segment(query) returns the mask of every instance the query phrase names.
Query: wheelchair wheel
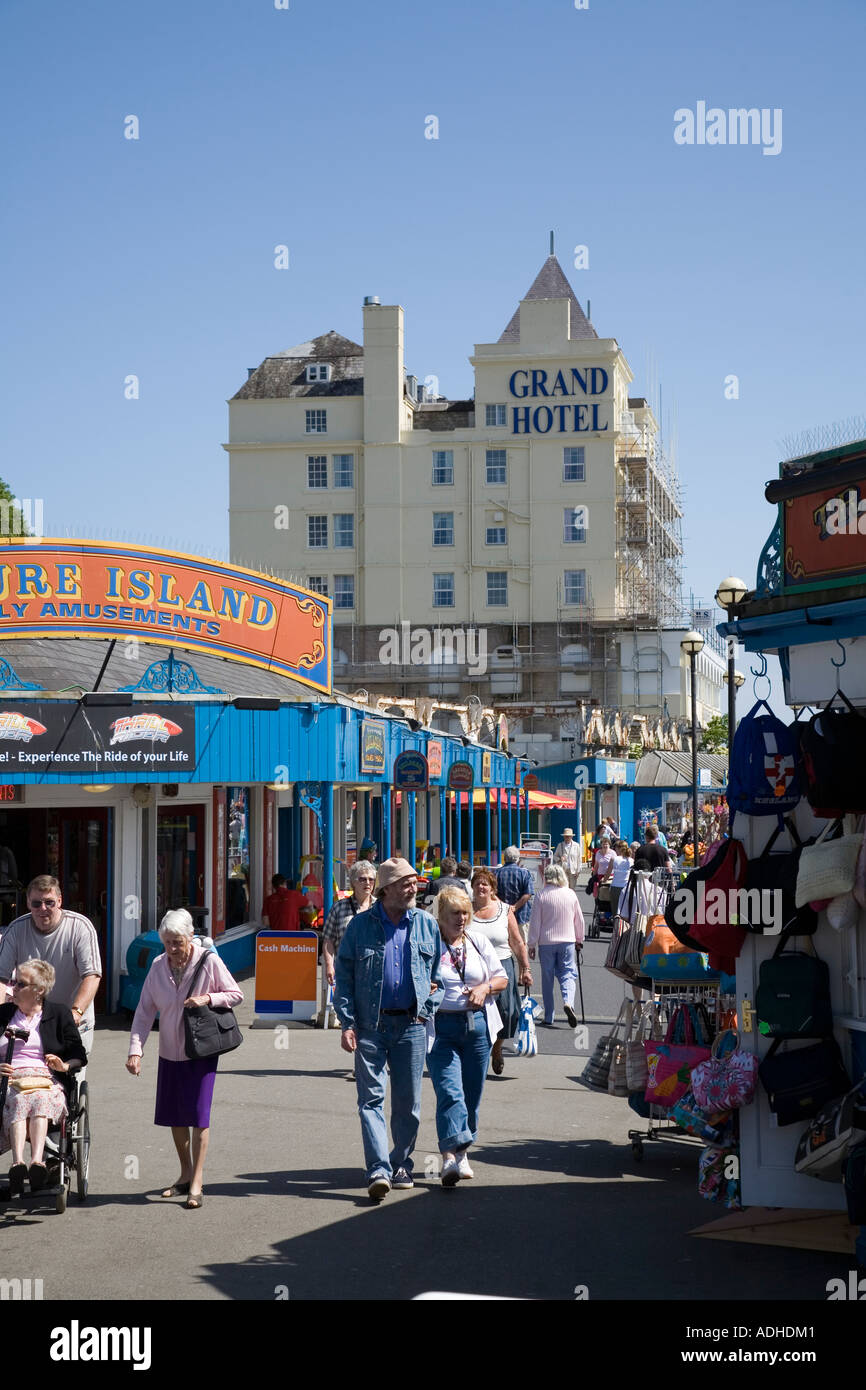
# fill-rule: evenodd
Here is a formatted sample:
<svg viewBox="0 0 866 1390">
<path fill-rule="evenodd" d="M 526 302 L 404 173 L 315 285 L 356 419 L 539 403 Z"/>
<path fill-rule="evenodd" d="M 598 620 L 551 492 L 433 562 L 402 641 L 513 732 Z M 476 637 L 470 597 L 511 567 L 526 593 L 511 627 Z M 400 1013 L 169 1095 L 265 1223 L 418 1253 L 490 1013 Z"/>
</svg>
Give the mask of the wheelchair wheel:
<svg viewBox="0 0 866 1390">
<path fill-rule="evenodd" d="M 88 1085 L 84 1081 L 79 1088 L 78 1111 L 75 1134 L 75 1138 L 73 1142 L 76 1173 L 76 1184 L 78 1201 L 83 1202 L 87 1199 L 90 1155 L 90 1135 Z"/>
</svg>

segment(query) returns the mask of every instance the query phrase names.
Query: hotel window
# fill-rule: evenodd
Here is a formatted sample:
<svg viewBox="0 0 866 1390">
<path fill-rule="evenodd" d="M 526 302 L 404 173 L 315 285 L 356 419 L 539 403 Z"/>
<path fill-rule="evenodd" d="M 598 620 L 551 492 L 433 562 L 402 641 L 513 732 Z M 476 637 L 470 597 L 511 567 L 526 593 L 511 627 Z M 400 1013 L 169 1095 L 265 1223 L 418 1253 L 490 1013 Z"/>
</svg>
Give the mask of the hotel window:
<svg viewBox="0 0 866 1390">
<path fill-rule="evenodd" d="M 433 450 L 433 462 L 432 485 L 453 485 L 454 481 L 453 450 Z"/>
<path fill-rule="evenodd" d="M 308 488 L 312 489 L 321 488 L 327 488 L 328 484 L 327 463 L 327 456 L 308 456 L 307 460 L 308 470 Z"/>
<path fill-rule="evenodd" d="M 577 524 L 577 516 L 585 514 L 585 509 L 570 507 L 563 510 L 563 543 L 584 543 L 586 539 L 586 526 Z"/>
<path fill-rule="evenodd" d="M 454 531 L 453 512 L 447 513 L 433 513 L 433 546 L 454 546 Z"/>
<path fill-rule="evenodd" d="M 574 570 L 564 572 L 564 603 L 569 604 L 577 604 L 582 605 L 586 603 L 586 570 Z"/>
<path fill-rule="evenodd" d="M 486 454 L 486 483 L 491 484 L 505 484 L 507 480 L 506 469 L 506 449 L 487 449 Z"/>
<path fill-rule="evenodd" d="M 335 514 L 334 519 L 334 548 L 354 548 L 354 514 L 348 514 Z"/>
<path fill-rule="evenodd" d="M 328 517 L 324 515 L 308 516 L 308 548 L 327 548 L 328 542 Z"/>
<path fill-rule="evenodd" d="M 326 382 L 330 380 L 331 376 L 331 364 L 316 363 L 314 364 L 309 364 L 306 369 L 306 380 L 308 383 L 313 382 Z"/>
<path fill-rule="evenodd" d="M 354 454 L 348 454 L 338 454 L 333 456 L 333 488 L 354 488 Z"/>
<path fill-rule="evenodd" d="M 498 427 L 506 425 L 506 408 L 505 404 L 488 404 L 485 408 L 485 423 L 487 427 Z"/>
<path fill-rule="evenodd" d="M 327 433 L 327 411 L 323 409 L 309 409 L 305 411 L 306 423 L 306 433 Z"/>
<path fill-rule="evenodd" d="M 578 481 L 585 481 L 585 446 L 565 447 L 563 453 L 563 482 Z"/>
<path fill-rule="evenodd" d="M 351 575 L 334 575 L 334 609 L 353 609 L 355 605 L 355 576 Z"/>
<path fill-rule="evenodd" d="M 324 596 L 328 596 L 328 583 L 327 576 L 319 575 L 313 575 L 308 578 L 307 588 L 313 592 Z"/>
<path fill-rule="evenodd" d="M 433 608 L 451 608 L 455 607 L 454 592 L 454 573 L 442 574 L 433 573 Z"/>
<path fill-rule="evenodd" d="M 496 545 L 507 545 L 507 530 L 506 526 L 492 526 L 486 528 L 486 535 L 485 544 L 489 546 Z"/>
<path fill-rule="evenodd" d="M 508 579 L 507 570 L 498 572 L 488 572 L 486 577 L 487 583 L 487 606 L 507 606 L 508 600 Z"/>
</svg>

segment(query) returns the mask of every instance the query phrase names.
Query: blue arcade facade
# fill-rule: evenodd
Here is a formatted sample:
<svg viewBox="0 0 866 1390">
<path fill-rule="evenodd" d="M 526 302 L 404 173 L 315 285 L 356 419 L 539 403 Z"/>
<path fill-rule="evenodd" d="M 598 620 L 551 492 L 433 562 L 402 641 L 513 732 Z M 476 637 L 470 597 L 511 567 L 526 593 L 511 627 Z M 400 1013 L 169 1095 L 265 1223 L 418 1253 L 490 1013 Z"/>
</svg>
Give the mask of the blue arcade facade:
<svg viewBox="0 0 866 1390">
<path fill-rule="evenodd" d="M 473 859 L 496 857 L 526 813 L 525 765 L 502 750 L 361 705 L 331 690 L 331 617 L 329 600 L 273 579 L 186 557 L 67 540 L 52 572 L 45 540 L 38 550 L 6 543 L 0 554 L 10 585 L 31 587 L 0 619 L 0 928 L 25 907 L 24 887 L 39 872 L 53 872 L 61 880 L 64 904 L 91 917 L 100 937 L 106 971 L 96 1007 L 106 1013 L 116 1009 L 129 948 L 171 907 L 187 906 L 233 970 L 250 966 L 272 873 L 318 886 L 325 912 L 346 881 L 346 869 L 365 834 L 377 842 L 379 859 L 398 851 L 415 858 L 417 842 L 438 843 Z M 470 799 L 481 791 L 486 809 L 480 838 Z M 197 612 L 189 638 L 176 617 Z M 121 602 L 105 603 L 107 584 L 121 592 Z M 57 602 L 59 572 L 66 601 Z"/>
</svg>

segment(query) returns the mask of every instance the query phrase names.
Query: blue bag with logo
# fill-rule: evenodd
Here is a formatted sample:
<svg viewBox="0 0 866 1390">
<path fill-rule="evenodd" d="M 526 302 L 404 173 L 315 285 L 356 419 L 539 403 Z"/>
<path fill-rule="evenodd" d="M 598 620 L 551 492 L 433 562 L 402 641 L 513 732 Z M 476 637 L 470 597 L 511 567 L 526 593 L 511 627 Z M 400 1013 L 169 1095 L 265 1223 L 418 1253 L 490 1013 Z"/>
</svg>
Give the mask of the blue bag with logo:
<svg viewBox="0 0 866 1390">
<path fill-rule="evenodd" d="M 766 701 L 759 700 L 737 726 L 733 741 L 727 797 L 731 812 L 731 825 L 737 812 L 752 816 L 777 815 L 781 826 L 784 815 L 796 807 L 802 794 L 798 765 L 799 749 L 792 727 L 784 724 L 772 711 Z"/>
</svg>

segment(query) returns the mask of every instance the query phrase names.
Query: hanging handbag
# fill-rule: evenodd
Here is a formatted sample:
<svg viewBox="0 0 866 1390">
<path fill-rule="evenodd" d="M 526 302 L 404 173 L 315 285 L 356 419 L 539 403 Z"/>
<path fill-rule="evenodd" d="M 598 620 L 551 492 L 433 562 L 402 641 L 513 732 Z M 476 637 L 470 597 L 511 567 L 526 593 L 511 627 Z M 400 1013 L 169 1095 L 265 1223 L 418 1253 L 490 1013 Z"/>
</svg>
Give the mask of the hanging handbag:
<svg viewBox="0 0 866 1390">
<path fill-rule="evenodd" d="M 690 951 L 671 931 L 662 915 L 649 919 L 640 964 L 642 974 L 655 981 L 666 984 L 685 983 L 696 983 L 720 978 L 718 972 L 709 970 L 707 953 Z"/>
<path fill-rule="evenodd" d="M 671 897 L 664 914 L 666 923 L 677 938 L 695 951 L 708 953 L 708 963 L 711 968 L 727 974 L 735 973 L 735 963 L 746 937 L 745 930 L 730 921 L 729 905 L 744 884 L 747 864 L 745 849 L 740 841 L 729 838 L 707 864 L 691 872 Z"/>
<path fill-rule="evenodd" d="M 853 890 L 857 865 L 863 841 L 863 834 L 844 834 L 834 838 L 823 838 L 837 824 L 839 820 L 826 829 L 814 844 L 803 847 L 800 857 L 796 885 L 796 903 L 797 907 L 813 902 L 836 898 Z"/>
<path fill-rule="evenodd" d="M 688 1011 L 678 1010 L 676 1015 L 672 1018 L 663 1042 L 649 1041 L 644 1044 L 647 1063 L 648 1077 L 645 1098 L 649 1103 L 669 1110 L 689 1089 L 691 1069 L 710 1056 L 710 1048 L 696 1045 L 692 1018 Z M 672 1040 L 676 1031 L 678 1015 L 683 1017 L 686 1043 L 677 1043 Z"/>
<path fill-rule="evenodd" d="M 779 1052 L 780 1041 L 775 1041 L 759 1066 L 759 1077 L 768 1097 L 769 1109 L 777 1116 L 778 1124 L 783 1126 L 812 1118 L 828 1102 L 850 1090 L 851 1085 L 836 1038 L 827 1038 L 808 1047 Z"/>
<path fill-rule="evenodd" d="M 727 1210 L 740 1210 L 739 1150 L 736 1146 L 727 1148 L 712 1145 L 702 1150 L 699 1160 L 699 1176 L 698 1187 L 699 1195 L 707 1200 L 723 1202 Z"/>
<path fill-rule="evenodd" d="M 797 877 L 801 854 L 804 848 L 792 819 L 788 817 L 783 825 L 776 828 L 759 856 L 748 861 L 745 878 L 745 893 L 740 895 L 741 909 L 738 916 L 738 924 L 748 932 L 773 934 L 790 929 L 795 935 L 812 935 L 817 928 L 817 914 L 808 904 L 798 909 L 796 903 Z M 770 853 L 783 828 L 787 828 L 794 847 L 786 853 Z"/>
<path fill-rule="evenodd" d="M 627 1004 L 624 1026 L 624 1034 L 622 1039 L 616 1038 L 613 1047 L 608 1082 L 608 1094 L 625 1099 L 628 1095 L 630 1090 L 627 1080 L 627 1058 L 628 1046 L 632 1038 L 634 1017 L 634 1003 L 629 1000 Z"/>
<path fill-rule="evenodd" d="M 694 1069 L 691 1078 L 692 1088 L 697 1103 L 706 1109 L 716 1111 L 732 1111 L 751 1103 L 754 1098 L 758 1077 L 758 1057 L 739 1048 L 736 1031 L 729 1029 L 719 1033 L 714 1043 L 711 1058 Z"/>
<path fill-rule="evenodd" d="M 772 957 L 760 964 L 756 1000 L 758 1030 L 763 1036 L 775 1039 L 811 1037 L 816 1038 L 829 1037 L 833 1031 L 833 1022 L 829 971 L 826 963 L 813 953 L 797 952 L 783 953 L 791 936 L 787 933 L 781 937 Z"/>
<path fill-rule="evenodd" d="M 600 1038 L 581 1075 L 580 1080 L 591 1089 L 606 1092 L 608 1091 L 610 1071 L 618 1032 L 624 1022 L 629 1001 L 624 1000 L 611 1033 Z"/>
<path fill-rule="evenodd" d="M 823 709 L 817 712 L 807 724 L 797 726 L 801 764 L 806 786 L 806 797 L 818 817 L 832 817 L 848 812 L 860 814 L 866 811 L 866 782 L 851 771 L 866 766 L 866 719 L 842 691 L 838 691 Z M 837 699 L 841 700 L 846 708 L 833 708 Z"/>
<path fill-rule="evenodd" d="M 864 1082 L 861 1082 L 848 1093 L 823 1106 L 804 1131 L 798 1143 L 795 1160 L 795 1171 L 821 1179 L 836 1182 L 842 1178 L 846 1158 L 851 1148 L 866 1137 L 866 1100 L 863 1093 Z"/>
<path fill-rule="evenodd" d="M 686 1133 L 701 1139 L 708 1144 L 723 1145 L 726 1134 L 732 1133 L 729 1122 L 730 1118 L 727 1111 L 710 1111 L 698 1103 L 693 1091 L 689 1090 L 676 1103 L 671 1111 L 671 1118 L 676 1125 Z"/>
<path fill-rule="evenodd" d="M 593 896 L 596 882 L 596 876 L 593 872 L 590 876 L 585 886 L 584 891 L 587 896 Z"/>
<path fill-rule="evenodd" d="M 190 1060 L 197 1060 L 230 1052 L 241 1045 L 243 1037 L 232 1007 L 207 1004 L 184 1008 L 183 1013 L 186 1057 Z M 188 998 L 195 995 L 197 983 L 210 952 L 204 951 L 188 990 Z"/>
<path fill-rule="evenodd" d="M 514 1041 L 514 1052 L 519 1056 L 529 1057 L 537 1055 L 537 1032 L 535 1022 L 535 1013 L 538 1007 L 536 1001 L 530 996 L 528 986 L 525 986 L 523 999 L 520 1005 L 517 1030 Z"/>
<path fill-rule="evenodd" d="M 629 1093 L 638 1092 L 642 1095 L 646 1090 L 648 1074 L 644 1042 L 650 1039 L 661 1042 L 663 1036 L 654 1002 L 649 1001 L 642 1007 L 636 1031 L 626 1050 L 626 1077 Z"/>
</svg>

